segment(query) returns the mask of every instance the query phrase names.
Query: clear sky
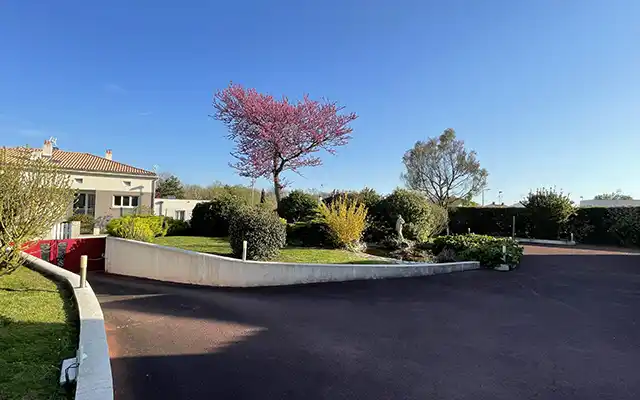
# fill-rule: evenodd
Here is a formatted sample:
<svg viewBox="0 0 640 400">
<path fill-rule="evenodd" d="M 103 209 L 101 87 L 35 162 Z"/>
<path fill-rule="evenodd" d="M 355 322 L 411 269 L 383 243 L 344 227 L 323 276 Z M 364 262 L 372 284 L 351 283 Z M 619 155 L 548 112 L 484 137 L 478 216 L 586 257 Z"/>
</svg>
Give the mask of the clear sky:
<svg viewBox="0 0 640 400">
<path fill-rule="evenodd" d="M 148 169 L 154 165 L 178 175 L 184 182 L 206 184 L 215 181 L 246 183 L 228 167 L 232 145 L 222 124 L 210 118 L 212 94 L 232 81 L 276 95 L 323 97 L 336 100 L 358 114 L 352 142 L 335 156 L 325 155 L 325 165 L 304 170 L 304 176 L 289 176 L 296 188 L 355 189 L 370 186 L 386 193 L 401 184 L 402 154 L 418 140 L 438 135 L 449 126 L 475 151 L 490 174 L 487 201 L 495 201 L 500 189 L 506 203 L 516 202 L 532 188 L 556 185 L 576 199 L 619 189 L 640 199 L 640 187 L 637 174 L 640 169 L 640 0 L 515 1 L 511 0 L 391 1 L 358 0 L 288 1 L 164 1 L 160 0 L 58 1 L 7 0 L 0 5 L 0 145 L 40 145 L 44 139 L 54 135 L 62 149 L 103 154 L 106 148 L 113 149 L 114 159 Z"/>
</svg>

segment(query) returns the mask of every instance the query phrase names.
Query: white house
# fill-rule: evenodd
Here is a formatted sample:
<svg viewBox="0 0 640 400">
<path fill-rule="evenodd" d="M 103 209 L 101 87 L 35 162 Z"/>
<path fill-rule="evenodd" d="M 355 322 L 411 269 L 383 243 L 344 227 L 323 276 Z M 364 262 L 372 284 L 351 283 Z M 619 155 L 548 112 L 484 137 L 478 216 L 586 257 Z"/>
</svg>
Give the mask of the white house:
<svg viewBox="0 0 640 400">
<path fill-rule="evenodd" d="M 192 212 L 196 205 L 203 202 L 207 202 L 204 200 L 171 199 L 170 199 L 155 199 L 154 204 L 154 214 L 174 218 L 180 220 L 187 221 L 191 219 Z"/>
<path fill-rule="evenodd" d="M 154 204 L 153 195 L 158 177 L 154 172 L 138 168 L 115 161 L 111 150 L 106 150 L 104 157 L 87 153 L 62 150 L 54 146 L 51 140 L 46 140 L 43 147 L 34 149 L 25 147 L 5 148 L 9 157 L 23 157 L 46 160 L 56 165 L 72 179 L 72 187 L 77 193 L 73 206 L 73 214 L 86 214 L 96 217 L 117 217 L 128 214 L 142 206 L 152 208 Z"/>
<path fill-rule="evenodd" d="M 640 207 L 640 200 L 580 200 L 580 207 Z"/>
</svg>

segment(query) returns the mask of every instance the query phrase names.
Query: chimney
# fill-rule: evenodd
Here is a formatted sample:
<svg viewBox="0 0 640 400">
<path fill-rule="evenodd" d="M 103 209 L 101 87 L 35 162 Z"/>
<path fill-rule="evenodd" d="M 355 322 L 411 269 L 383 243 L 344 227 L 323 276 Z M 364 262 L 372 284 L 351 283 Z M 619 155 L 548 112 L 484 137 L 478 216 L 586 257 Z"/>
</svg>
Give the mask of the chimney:
<svg viewBox="0 0 640 400">
<path fill-rule="evenodd" d="M 31 154 L 31 160 L 36 160 L 41 159 L 42 155 L 42 149 L 36 148 L 38 149 L 33 149 L 32 153 Z"/>
<path fill-rule="evenodd" d="M 45 157 L 51 157 L 53 152 L 53 145 L 51 141 L 52 140 L 45 140 L 42 151 L 42 156 Z"/>
<path fill-rule="evenodd" d="M 105 153 L 105 158 L 109 160 L 112 160 L 112 150 L 108 149 L 107 149 Z"/>
</svg>

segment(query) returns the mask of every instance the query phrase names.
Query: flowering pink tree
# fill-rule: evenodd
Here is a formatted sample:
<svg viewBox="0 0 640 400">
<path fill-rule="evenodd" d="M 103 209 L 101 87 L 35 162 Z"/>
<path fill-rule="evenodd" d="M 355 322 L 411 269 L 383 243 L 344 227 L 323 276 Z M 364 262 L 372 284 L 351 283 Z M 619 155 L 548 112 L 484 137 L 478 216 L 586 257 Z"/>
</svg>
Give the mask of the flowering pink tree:
<svg viewBox="0 0 640 400">
<path fill-rule="evenodd" d="M 253 178 L 265 177 L 273 180 L 276 201 L 279 205 L 282 190 L 286 184 L 281 176 L 283 171 L 290 170 L 297 173 L 301 167 L 322 165 L 322 160 L 315 154 L 323 149 L 330 153 L 335 153 L 335 148 L 348 143 L 352 129 L 348 124 L 357 118 L 356 113 L 338 114 L 345 108 L 331 102 L 321 102 L 309 99 L 307 95 L 300 101 L 292 104 L 285 96 L 279 101 L 272 96 L 259 93 L 254 89 L 246 89 L 240 85 L 233 84 L 215 94 L 213 105 L 216 110 L 214 117 L 224 123 L 230 130 L 229 138 L 235 141 L 236 146 L 232 154 L 238 161 L 230 165 L 237 169 L 241 176 Z"/>
</svg>

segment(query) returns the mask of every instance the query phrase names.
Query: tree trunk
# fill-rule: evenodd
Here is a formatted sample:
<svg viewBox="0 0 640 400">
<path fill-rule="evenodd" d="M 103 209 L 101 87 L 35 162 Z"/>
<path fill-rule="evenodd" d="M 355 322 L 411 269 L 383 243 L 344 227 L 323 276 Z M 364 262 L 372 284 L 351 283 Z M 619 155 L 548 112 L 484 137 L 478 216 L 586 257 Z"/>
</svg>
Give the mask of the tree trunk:
<svg viewBox="0 0 640 400">
<path fill-rule="evenodd" d="M 274 184 L 274 191 L 276 202 L 276 209 L 280 208 L 279 207 L 280 202 L 281 198 L 281 186 L 279 177 L 279 173 L 274 173 L 274 180 L 273 178 Z"/>
</svg>

